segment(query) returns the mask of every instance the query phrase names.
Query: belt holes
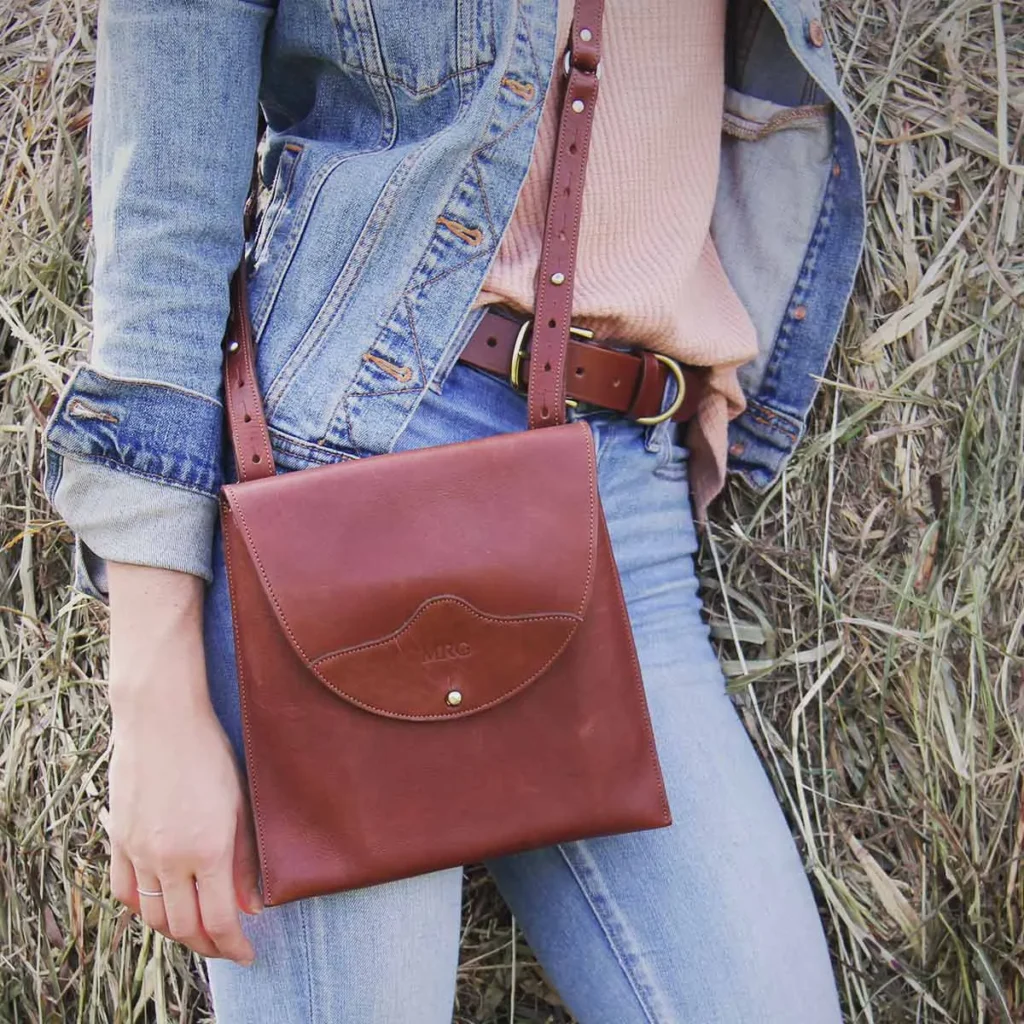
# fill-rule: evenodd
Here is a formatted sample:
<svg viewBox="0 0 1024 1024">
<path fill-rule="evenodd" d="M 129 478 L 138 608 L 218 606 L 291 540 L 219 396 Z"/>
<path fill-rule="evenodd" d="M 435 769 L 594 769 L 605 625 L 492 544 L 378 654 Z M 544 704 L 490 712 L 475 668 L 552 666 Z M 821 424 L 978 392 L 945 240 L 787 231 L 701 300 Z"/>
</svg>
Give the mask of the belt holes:
<svg viewBox="0 0 1024 1024">
<path fill-rule="evenodd" d="M 578 378 L 584 376 L 585 370 L 583 366 L 579 366 L 575 368 L 575 373 Z M 617 385 L 618 383 L 616 380 L 615 384 Z"/>
<path fill-rule="evenodd" d="M 492 348 L 496 347 L 497 343 L 497 338 L 492 336 L 487 338 L 486 342 L 487 346 Z"/>
<path fill-rule="evenodd" d="M 557 323 L 555 319 L 550 319 L 548 323 L 549 328 L 550 328 L 554 329 L 557 325 Z"/>
<path fill-rule="evenodd" d="M 546 362 L 544 368 L 546 372 L 550 372 L 551 370 L 551 366 L 550 362 Z"/>
<path fill-rule="evenodd" d="M 252 462 L 257 464 L 260 463 L 261 459 L 259 455 L 254 453 L 252 457 Z"/>
<path fill-rule="evenodd" d="M 245 413 L 243 419 L 243 421 L 247 423 L 251 421 L 251 417 L 249 413 Z"/>
</svg>

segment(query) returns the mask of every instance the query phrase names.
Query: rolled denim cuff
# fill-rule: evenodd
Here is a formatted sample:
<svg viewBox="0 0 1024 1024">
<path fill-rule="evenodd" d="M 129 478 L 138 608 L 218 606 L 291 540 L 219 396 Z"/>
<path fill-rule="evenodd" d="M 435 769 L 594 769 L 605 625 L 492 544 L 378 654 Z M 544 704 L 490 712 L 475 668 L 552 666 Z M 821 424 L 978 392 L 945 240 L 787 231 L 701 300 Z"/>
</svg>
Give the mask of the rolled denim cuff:
<svg viewBox="0 0 1024 1024">
<path fill-rule="evenodd" d="M 220 402 L 190 391 L 157 382 L 118 378 L 85 365 L 78 367 L 61 394 L 46 426 L 44 492 L 75 535 L 74 588 L 108 602 L 107 560 L 119 561 L 188 572 L 212 581 L 212 543 L 218 509 L 217 499 L 221 482 L 222 407 Z"/>
<path fill-rule="evenodd" d="M 107 561 L 118 561 L 188 572 L 212 581 L 212 545 L 218 507 L 216 499 L 123 473 L 108 467 L 61 457 L 62 466 L 52 501 L 75 535 L 73 586 L 79 591 L 108 602 Z"/>
</svg>

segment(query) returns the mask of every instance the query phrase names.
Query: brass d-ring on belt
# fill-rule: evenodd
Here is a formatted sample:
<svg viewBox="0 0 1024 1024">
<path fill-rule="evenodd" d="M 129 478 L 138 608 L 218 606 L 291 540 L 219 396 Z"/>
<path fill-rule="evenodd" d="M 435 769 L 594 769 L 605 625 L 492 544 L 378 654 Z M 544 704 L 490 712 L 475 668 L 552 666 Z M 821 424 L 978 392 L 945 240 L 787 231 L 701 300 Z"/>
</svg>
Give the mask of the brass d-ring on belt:
<svg viewBox="0 0 1024 1024">
<path fill-rule="evenodd" d="M 671 357 L 644 349 L 627 351 L 603 347 L 593 342 L 593 333 L 585 328 L 570 326 L 565 372 L 567 404 L 587 403 L 619 412 L 642 424 L 655 424 L 670 419 L 682 423 L 693 416 L 707 387 L 707 371 L 682 365 Z M 528 341 L 532 330 L 532 320 L 492 308 L 486 312 L 460 355 L 460 361 L 508 379 L 514 388 L 521 391 L 528 376 L 530 357 Z M 669 407 L 661 409 L 668 381 L 675 382 L 674 397 Z"/>
</svg>

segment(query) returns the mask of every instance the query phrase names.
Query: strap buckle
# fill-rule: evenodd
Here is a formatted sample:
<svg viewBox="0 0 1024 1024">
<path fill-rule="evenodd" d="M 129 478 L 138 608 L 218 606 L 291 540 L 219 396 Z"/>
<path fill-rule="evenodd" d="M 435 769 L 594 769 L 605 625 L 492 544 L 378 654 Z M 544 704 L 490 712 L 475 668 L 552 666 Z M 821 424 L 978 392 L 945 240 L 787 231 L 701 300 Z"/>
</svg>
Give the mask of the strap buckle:
<svg viewBox="0 0 1024 1024">
<path fill-rule="evenodd" d="M 524 345 L 533 325 L 533 318 L 527 318 L 520 326 L 512 352 L 509 373 L 509 381 L 514 390 L 522 394 L 526 393 L 520 381 L 520 372 L 525 354 Z M 594 332 L 585 328 L 570 325 L 569 330 L 570 336 L 578 337 L 587 340 L 593 340 Z M 576 400 L 566 397 L 566 404 L 570 407 L 575 408 L 579 405 Z"/>
<path fill-rule="evenodd" d="M 681 407 L 685 399 L 686 391 L 686 383 L 682 368 L 675 359 L 656 352 L 652 354 L 655 359 L 667 366 L 674 376 L 676 381 L 676 395 L 670 407 L 656 416 L 646 417 L 636 417 L 635 422 L 644 425 L 655 425 L 672 418 Z"/>
</svg>

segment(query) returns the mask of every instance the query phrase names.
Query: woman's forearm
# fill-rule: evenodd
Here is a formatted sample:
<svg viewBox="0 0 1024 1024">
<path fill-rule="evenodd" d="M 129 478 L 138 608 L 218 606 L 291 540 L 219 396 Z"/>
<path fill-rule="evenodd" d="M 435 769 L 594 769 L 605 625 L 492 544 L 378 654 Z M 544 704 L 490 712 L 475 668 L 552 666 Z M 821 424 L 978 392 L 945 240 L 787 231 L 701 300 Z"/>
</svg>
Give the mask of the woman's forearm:
<svg viewBox="0 0 1024 1024">
<path fill-rule="evenodd" d="M 115 714 L 145 699 L 151 701 L 157 696 L 154 691 L 172 689 L 180 691 L 178 697 L 206 698 L 206 679 L 202 656 L 202 619 L 205 584 L 202 578 L 191 573 L 119 562 L 109 562 L 108 569 L 111 621 L 111 662 L 110 699 Z"/>
</svg>

